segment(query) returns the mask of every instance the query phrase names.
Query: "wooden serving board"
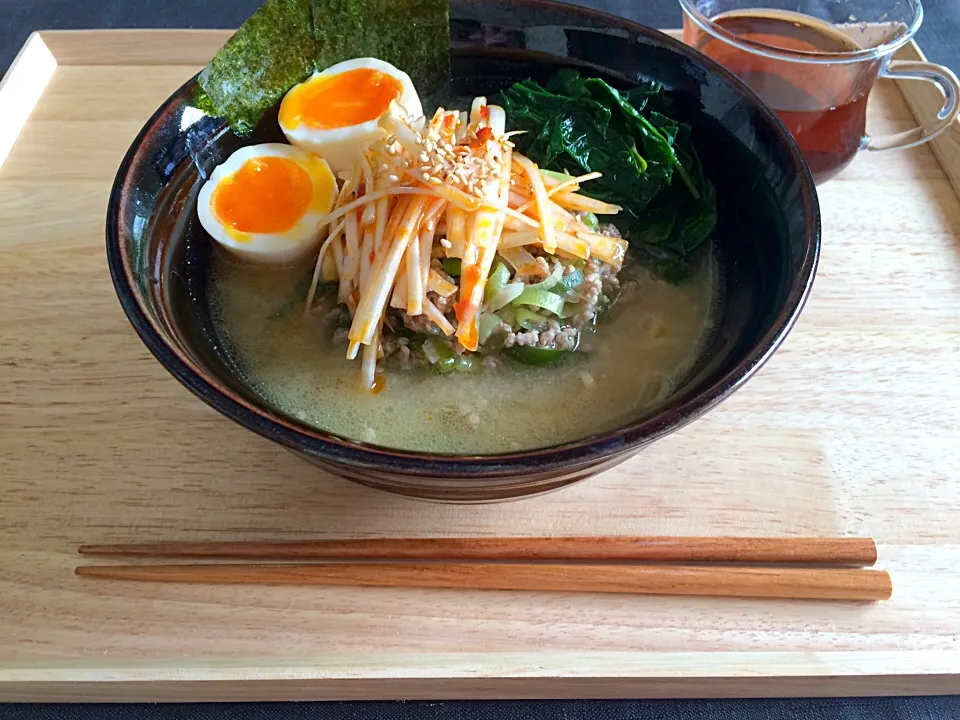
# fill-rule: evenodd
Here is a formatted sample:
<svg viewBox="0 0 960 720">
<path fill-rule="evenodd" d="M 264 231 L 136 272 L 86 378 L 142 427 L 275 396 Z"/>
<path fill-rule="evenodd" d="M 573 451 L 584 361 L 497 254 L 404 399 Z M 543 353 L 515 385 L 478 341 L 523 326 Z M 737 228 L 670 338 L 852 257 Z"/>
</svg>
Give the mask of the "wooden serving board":
<svg viewBox="0 0 960 720">
<path fill-rule="evenodd" d="M 186 700 L 834 695 L 960 692 L 960 202 L 950 181 L 959 178 L 960 128 L 954 127 L 932 148 L 865 155 L 822 191 L 823 255 L 813 295 L 795 330 L 764 370 L 718 409 L 612 471 L 546 497 L 490 506 L 443 506 L 374 492 L 324 474 L 222 417 L 189 394 L 150 357 L 120 310 L 105 265 L 103 226 L 108 192 L 121 157 L 151 111 L 206 61 L 228 34 L 209 31 L 46 32 L 32 37 L 0 89 L 0 698 L 7 700 Z M 566 534 L 867 535 L 878 538 L 881 564 L 893 573 L 894 598 L 879 604 L 384 589 L 177 586 L 84 581 L 72 575 L 80 542 Z M 905 130 L 916 123 L 908 104 L 926 113 L 940 102 L 922 87 L 881 83 L 871 101 L 869 123 L 875 133 Z"/>
</svg>

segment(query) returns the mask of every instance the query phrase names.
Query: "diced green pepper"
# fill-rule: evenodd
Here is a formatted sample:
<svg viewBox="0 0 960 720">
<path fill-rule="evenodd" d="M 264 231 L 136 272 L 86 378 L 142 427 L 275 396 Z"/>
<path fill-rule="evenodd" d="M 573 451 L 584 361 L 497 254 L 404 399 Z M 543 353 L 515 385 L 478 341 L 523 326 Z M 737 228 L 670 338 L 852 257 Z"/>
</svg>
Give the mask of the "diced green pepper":
<svg viewBox="0 0 960 720">
<path fill-rule="evenodd" d="M 441 358 L 437 363 L 432 366 L 436 371 L 442 374 L 446 374 L 451 372 L 456 369 L 456 358 Z"/>
<path fill-rule="evenodd" d="M 442 261 L 442 265 L 445 272 L 452 277 L 459 277 L 461 273 L 461 258 L 444 258 Z"/>
<path fill-rule="evenodd" d="M 599 221 L 596 215 L 591 212 L 584 212 L 580 214 L 580 221 L 588 228 L 593 231 L 597 230 L 599 226 Z"/>
<path fill-rule="evenodd" d="M 539 348 L 527 346 L 514 346 L 503 351 L 514 359 L 523 364 L 533 366 L 546 366 L 558 364 L 566 359 L 571 353 L 561 350 L 545 348 Z"/>
<path fill-rule="evenodd" d="M 456 357 L 455 360 L 455 369 L 462 372 L 469 372 L 475 369 L 475 363 L 473 359 L 470 355 L 464 354 Z"/>
<path fill-rule="evenodd" d="M 582 284 L 584 280 L 583 273 L 578 269 L 563 277 L 551 290 L 553 292 L 568 300 L 572 299 L 575 295 L 574 290 Z"/>
<path fill-rule="evenodd" d="M 429 337 L 425 339 L 423 344 L 424 352 L 433 369 L 443 374 L 453 371 L 456 367 L 456 357 L 454 352 L 448 345 L 438 338 Z M 438 358 L 435 362 L 431 360 L 431 356 Z"/>
</svg>

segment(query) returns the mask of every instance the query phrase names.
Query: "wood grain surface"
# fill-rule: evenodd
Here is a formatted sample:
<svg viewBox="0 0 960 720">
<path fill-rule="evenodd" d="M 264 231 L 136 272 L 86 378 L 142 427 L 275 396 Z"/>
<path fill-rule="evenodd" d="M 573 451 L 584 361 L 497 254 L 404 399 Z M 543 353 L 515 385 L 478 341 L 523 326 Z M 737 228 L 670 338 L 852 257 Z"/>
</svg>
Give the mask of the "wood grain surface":
<svg viewBox="0 0 960 720">
<path fill-rule="evenodd" d="M 221 699 L 735 696 L 959 692 L 960 679 L 960 202 L 931 149 L 865 154 L 820 193 L 824 224 L 822 261 L 810 303 L 786 343 L 764 369 L 723 405 L 619 467 L 564 491 L 516 503 L 463 507 L 428 504 L 381 494 L 326 475 L 227 420 L 191 396 L 154 361 L 130 328 L 115 297 L 105 264 L 103 227 L 108 190 L 120 158 L 146 118 L 224 40 L 223 32 L 46 32 L 39 38 L 59 63 L 0 171 L 0 699 L 146 700 Z M 155 540 L 210 541 L 384 537 L 618 535 L 872 536 L 896 589 L 890 602 L 871 605 L 785 601 L 380 588 L 191 586 L 88 581 L 73 576 L 78 544 Z M 869 123 L 877 133 L 905 130 L 916 122 L 895 84 L 880 83 L 871 101 Z M 44 73 L 20 62 L 10 73 Z"/>
</svg>

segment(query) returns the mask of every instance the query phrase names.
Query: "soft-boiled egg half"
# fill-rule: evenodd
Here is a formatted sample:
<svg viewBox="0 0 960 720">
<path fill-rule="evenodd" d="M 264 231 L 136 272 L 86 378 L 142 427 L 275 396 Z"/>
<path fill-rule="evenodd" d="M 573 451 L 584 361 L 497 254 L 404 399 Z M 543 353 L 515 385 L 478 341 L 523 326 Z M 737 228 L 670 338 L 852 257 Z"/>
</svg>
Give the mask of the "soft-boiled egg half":
<svg viewBox="0 0 960 720">
<path fill-rule="evenodd" d="M 409 76 L 389 63 L 373 58 L 357 58 L 333 65 L 292 88 L 283 99 L 279 112 L 279 124 L 290 143 L 324 157 L 335 173 L 352 170 L 355 161 L 366 144 L 384 136 L 377 122 L 388 110 L 392 101 L 396 101 L 409 116 L 418 117 L 422 115 L 421 103 Z"/>
<path fill-rule="evenodd" d="M 267 143 L 240 148 L 215 169 L 200 191 L 198 198 L 198 215 L 203 228 L 217 241 L 229 250 L 250 260 L 271 263 L 293 263 L 315 249 L 320 238 L 318 222 L 329 213 L 335 201 L 337 190 L 336 180 L 325 160 L 298 148 L 283 144 Z"/>
</svg>

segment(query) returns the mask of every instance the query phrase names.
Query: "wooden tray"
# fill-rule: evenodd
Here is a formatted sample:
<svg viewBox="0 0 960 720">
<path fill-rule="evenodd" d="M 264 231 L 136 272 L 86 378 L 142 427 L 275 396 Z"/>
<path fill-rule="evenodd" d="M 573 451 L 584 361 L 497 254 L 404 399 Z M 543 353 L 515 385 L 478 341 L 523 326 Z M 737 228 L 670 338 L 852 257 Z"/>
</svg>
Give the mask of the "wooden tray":
<svg viewBox="0 0 960 720">
<path fill-rule="evenodd" d="M 813 296 L 795 331 L 765 369 L 719 408 L 613 471 L 543 498 L 485 507 L 438 506 L 377 493 L 323 474 L 222 417 L 191 396 L 149 356 L 120 310 L 105 265 L 103 228 L 108 191 L 123 153 L 151 111 L 210 57 L 228 34 L 208 31 L 46 32 L 32 37 L 0 88 L 0 149 L 0 220 L 0 697 L 7 700 L 124 700 L 715 696 L 947 693 L 960 691 L 960 205 L 955 191 L 960 129 L 955 127 L 932 149 L 862 155 L 842 177 L 823 188 L 824 250 Z M 894 600 L 874 605 L 708 599 L 374 589 L 169 586 L 81 581 L 72 574 L 78 543 L 156 539 L 207 540 L 446 535 L 644 534 L 870 535 L 879 539 L 881 562 L 894 575 Z M 908 106 L 940 105 L 922 86 L 881 84 L 872 98 L 869 122 L 874 132 L 902 131 L 916 123 Z"/>
</svg>

